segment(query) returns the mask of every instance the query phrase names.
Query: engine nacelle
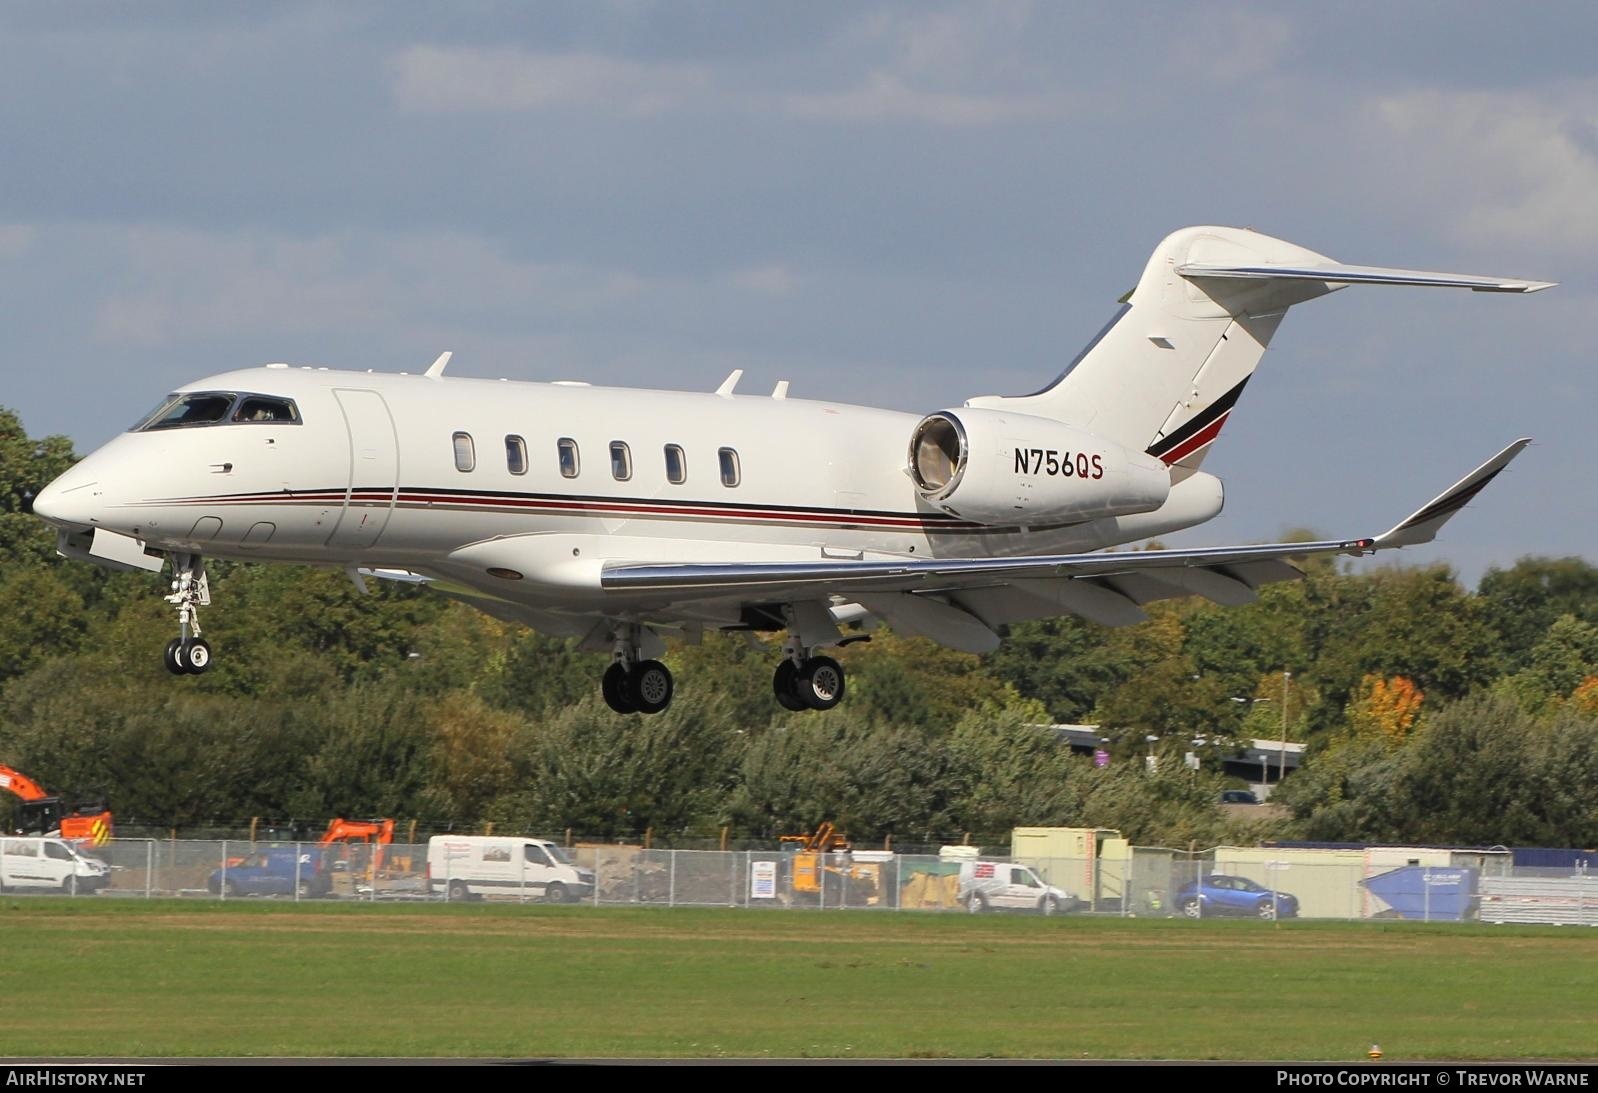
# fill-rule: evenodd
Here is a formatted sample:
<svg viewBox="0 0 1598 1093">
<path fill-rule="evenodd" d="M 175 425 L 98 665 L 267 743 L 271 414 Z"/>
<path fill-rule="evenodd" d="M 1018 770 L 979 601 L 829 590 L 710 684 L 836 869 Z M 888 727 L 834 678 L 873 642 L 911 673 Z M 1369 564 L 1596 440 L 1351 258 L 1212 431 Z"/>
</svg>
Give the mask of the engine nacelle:
<svg viewBox="0 0 1598 1093">
<path fill-rule="evenodd" d="M 933 413 L 919 422 L 910 439 L 909 470 L 922 496 L 946 512 L 981 524 L 1038 526 L 1152 511 L 1164 504 L 1171 489 L 1169 468 L 1155 457 L 1126 449 L 1086 431 L 1054 420 L 1004 411 L 970 407 Z"/>
</svg>

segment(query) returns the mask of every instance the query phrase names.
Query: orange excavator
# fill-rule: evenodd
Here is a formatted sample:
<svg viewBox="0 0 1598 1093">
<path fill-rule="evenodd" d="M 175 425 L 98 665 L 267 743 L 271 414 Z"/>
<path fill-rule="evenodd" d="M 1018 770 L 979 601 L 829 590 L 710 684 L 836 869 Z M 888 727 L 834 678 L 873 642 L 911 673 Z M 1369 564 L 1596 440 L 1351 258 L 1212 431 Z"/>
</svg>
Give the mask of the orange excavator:
<svg viewBox="0 0 1598 1093">
<path fill-rule="evenodd" d="M 358 821 L 334 818 L 318 844 L 325 849 L 338 843 L 350 844 L 357 843 L 370 847 L 372 856 L 369 865 L 370 869 L 375 872 L 381 870 L 384 862 L 385 848 L 393 842 L 394 828 L 394 819 Z"/>
<path fill-rule="evenodd" d="M 83 846 L 102 847 L 113 838 L 113 816 L 103 800 L 80 801 L 69 808 L 60 797 L 49 793 L 29 776 L 6 766 L 0 766 L 0 789 L 8 790 L 21 799 L 15 815 L 15 829 L 18 834 L 58 836 Z"/>
</svg>

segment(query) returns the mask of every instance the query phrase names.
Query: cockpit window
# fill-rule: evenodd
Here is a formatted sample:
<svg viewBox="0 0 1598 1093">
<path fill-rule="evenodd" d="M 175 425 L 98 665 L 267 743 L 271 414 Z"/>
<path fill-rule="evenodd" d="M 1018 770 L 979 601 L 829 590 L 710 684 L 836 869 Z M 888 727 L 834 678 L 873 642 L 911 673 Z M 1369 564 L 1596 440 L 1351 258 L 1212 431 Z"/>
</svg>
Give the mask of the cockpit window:
<svg viewBox="0 0 1598 1093">
<path fill-rule="evenodd" d="M 293 402 L 285 399 L 251 395 L 241 398 L 237 409 L 232 416 L 232 420 L 238 422 L 260 422 L 293 423 L 298 421 L 297 411 Z"/>
<path fill-rule="evenodd" d="M 155 411 L 136 426 L 134 431 L 148 431 L 234 423 L 259 422 L 282 424 L 299 424 L 301 420 L 295 402 L 286 398 L 229 392 L 191 392 L 172 394 Z"/>
<path fill-rule="evenodd" d="M 186 393 L 172 395 L 137 428 L 141 431 L 176 428 L 197 425 L 212 424 L 226 420 L 228 412 L 235 400 L 235 394 L 220 392 Z"/>
</svg>

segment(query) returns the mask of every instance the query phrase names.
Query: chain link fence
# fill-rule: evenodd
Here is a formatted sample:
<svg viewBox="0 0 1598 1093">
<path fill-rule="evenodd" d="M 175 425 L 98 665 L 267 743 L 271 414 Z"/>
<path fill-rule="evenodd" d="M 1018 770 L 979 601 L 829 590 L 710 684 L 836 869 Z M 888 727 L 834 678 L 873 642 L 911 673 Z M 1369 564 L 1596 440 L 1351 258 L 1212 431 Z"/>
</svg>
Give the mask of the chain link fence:
<svg viewBox="0 0 1598 1093">
<path fill-rule="evenodd" d="M 82 854 L 110 867 L 94 886 L 61 880 L 30 883 L 29 860 L 0 855 L 0 881 L 8 894 L 49 893 L 69 897 L 382 901 L 470 899 L 503 902 L 565 902 L 604 906 L 635 905 L 952 913 L 996 912 L 1069 913 L 1134 917 L 1468 921 L 1598 926 L 1598 879 L 1584 868 L 1515 868 L 1508 852 L 1219 848 L 1199 852 L 1137 847 L 1110 856 L 1013 859 L 1005 856 L 832 852 L 676 850 L 602 844 L 565 845 L 518 837 L 440 836 L 430 843 L 323 847 L 314 843 L 231 840 L 121 839 Z"/>
</svg>

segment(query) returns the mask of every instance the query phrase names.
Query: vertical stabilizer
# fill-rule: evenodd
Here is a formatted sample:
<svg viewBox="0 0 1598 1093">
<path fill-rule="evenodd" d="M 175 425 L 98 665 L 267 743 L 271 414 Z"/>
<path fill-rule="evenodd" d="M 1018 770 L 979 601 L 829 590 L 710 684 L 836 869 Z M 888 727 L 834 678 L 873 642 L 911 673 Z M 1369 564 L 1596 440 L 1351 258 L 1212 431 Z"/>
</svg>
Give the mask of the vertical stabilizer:
<svg viewBox="0 0 1598 1093">
<path fill-rule="evenodd" d="M 1222 428 L 1288 307 L 1334 290 L 1338 286 L 1306 278 L 1283 280 L 1267 274 L 1246 280 L 1183 275 L 1183 267 L 1295 269 L 1335 264 L 1330 259 L 1301 247 L 1245 229 L 1208 226 L 1183 229 L 1165 238 L 1155 251 L 1121 313 L 1048 389 L 1025 397 L 988 396 L 970 400 L 969 405 L 1009 409 L 1075 424 L 1116 442 L 1161 458 L 1181 477 L 1197 467 Z"/>
<path fill-rule="evenodd" d="M 1121 312 L 1048 389 L 1023 397 L 986 396 L 969 400 L 969 406 L 1005 409 L 1070 423 L 1129 448 L 1146 452 L 1168 464 L 1177 480 L 1195 470 L 1224 425 L 1288 307 L 1354 284 L 1467 288 L 1479 292 L 1531 293 L 1553 286 L 1548 282 L 1343 264 L 1293 244 L 1245 229 L 1208 226 L 1182 229 L 1161 241 Z"/>
</svg>

